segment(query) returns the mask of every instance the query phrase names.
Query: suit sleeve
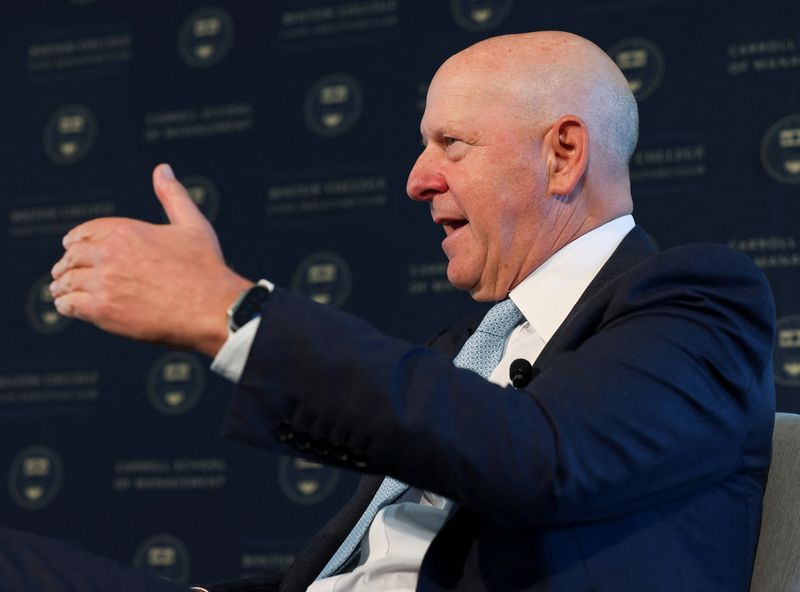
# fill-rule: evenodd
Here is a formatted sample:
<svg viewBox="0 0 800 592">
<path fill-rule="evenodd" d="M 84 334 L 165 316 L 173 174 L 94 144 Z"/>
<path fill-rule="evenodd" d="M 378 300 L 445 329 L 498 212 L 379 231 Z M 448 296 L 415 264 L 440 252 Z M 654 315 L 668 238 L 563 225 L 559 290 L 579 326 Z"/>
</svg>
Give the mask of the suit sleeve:
<svg viewBox="0 0 800 592">
<path fill-rule="evenodd" d="M 573 317 L 574 344 L 548 359 L 537 378 L 523 391 L 495 386 L 468 370 L 456 369 L 444 354 L 387 337 L 356 317 L 323 307 L 277 289 L 263 311 L 262 322 L 227 418 L 227 431 L 234 436 L 281 453 L 306 455 L 316 460 L 365 471 L 392 475 L 413 485 L 445 495 L 477 511 L 518 524 L 562 523 L 609 518 L 683 495 L 739 471 L 765 472 L 774 410 L 770 363 L 774 328 L 774 308 L 764 277 L 747 258 L 722 249 L 685 247 L 656 255 L 614 281 L 591 300 Z"/>
</svg>

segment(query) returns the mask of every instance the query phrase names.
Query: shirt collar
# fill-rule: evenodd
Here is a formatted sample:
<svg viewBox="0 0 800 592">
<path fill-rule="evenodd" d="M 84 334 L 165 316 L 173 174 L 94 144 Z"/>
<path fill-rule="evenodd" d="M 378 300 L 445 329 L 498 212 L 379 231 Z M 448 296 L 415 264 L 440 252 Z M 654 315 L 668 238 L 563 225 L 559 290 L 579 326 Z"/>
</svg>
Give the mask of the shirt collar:
<svg viewBox="0 0 800 592">
<path fill-rule="evenodd" d="M 623 215 L 589 232 L 564 246 L 538 267 L 508 294 L 536 332 L 547 342 L 563 322 L 589 284 L 635 224 L 632 215 Z"/>
</svg>

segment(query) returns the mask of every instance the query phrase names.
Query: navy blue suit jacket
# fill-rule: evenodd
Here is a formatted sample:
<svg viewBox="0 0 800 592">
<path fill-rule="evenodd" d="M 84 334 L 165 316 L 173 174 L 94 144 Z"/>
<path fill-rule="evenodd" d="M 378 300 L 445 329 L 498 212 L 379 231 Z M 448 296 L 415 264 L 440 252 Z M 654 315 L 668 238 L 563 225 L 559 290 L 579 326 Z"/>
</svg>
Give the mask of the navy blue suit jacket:
<svg viewBox="0 0 800 592">
<path fill-rule="evenodd" d="M 657 252 L 637 227 L 623 241 L 535 362 L 539 375 L 523 390 L 499 387 L 450 362 L 479 319 L 458 325 L 438 336 L 430 349 L 383 336 L 365 322 L 277 289 L 266 305 L 243 377 L 235 392 L 226 427 L 230 435 L 270 449 L 376 474 L 386 474 L 456 500 L 456 507 L 427 553 L 420 572 L 419 590 L 666 591 L 744 592 L 748 589 L 769 460 L 774 411 L 771 360 L 774 331 L 774 305 L 763 274 L 747 258 L 722 247 L 698 244 Z M 347 531 L 368 495 L 363 493 L 344 519 L 334 519 L 287 574 L 282 590 L 303 590 Z"/>
</svg>

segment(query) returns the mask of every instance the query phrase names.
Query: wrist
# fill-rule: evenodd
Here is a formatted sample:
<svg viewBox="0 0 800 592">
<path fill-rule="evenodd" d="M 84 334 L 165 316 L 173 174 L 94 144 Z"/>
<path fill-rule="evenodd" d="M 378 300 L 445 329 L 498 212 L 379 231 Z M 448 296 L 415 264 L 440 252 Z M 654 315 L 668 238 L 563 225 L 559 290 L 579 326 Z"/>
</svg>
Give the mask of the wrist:
<svg viewBox="0 0 800 592">
<path fill-rule="evenodd" d="M 259 316 L 262 308 L 274 289 L 274 285 L 266 279 L 260 279 L 259 281 L 251 285 L 239 294 L 237 298 L 227 310 L 228 330 L 229 336 L 253 319 Z"/>
<path fill-rule="evenodd" d="M 194 348 L 214 359 L 230 335 L 228 327 L 228 311 L 232 303 L 245 291 L 253 286 L 253 282 L 231 271 L 230 277 L 220 284 L 220 288 L 217 292 L 212 304 L 208 303 L 205 308 L 208 312 L 205 332 Z"/>
</svg>

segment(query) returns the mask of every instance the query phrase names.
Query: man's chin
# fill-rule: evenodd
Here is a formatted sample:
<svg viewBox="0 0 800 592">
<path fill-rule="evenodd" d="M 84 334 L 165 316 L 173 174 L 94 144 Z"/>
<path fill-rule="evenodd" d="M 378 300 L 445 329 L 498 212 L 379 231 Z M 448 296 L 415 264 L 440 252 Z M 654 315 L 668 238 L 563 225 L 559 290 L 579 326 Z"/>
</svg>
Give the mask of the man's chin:
<svg viewBox="0 0 800 592">
<path fill-rule="evenodd" d="M 480 302 L 487 301 L 491 301 L 495 299 L 491 290 L 487 290 L 485 286 L 480 282 L 480 278 L 476 278 L 467 274 L 461 272 L 451 264 L 448 266 L 447 273 L 448 281 L 457 289 L 468 292 L 473 299 Z"/>
<path fill-rule="evenodd" d="M 447 279 L 457 289 L 466 291 L 470 291 L 475 282 L 458 271 L 451 262 L 447 268 Z"/>
</svg>

